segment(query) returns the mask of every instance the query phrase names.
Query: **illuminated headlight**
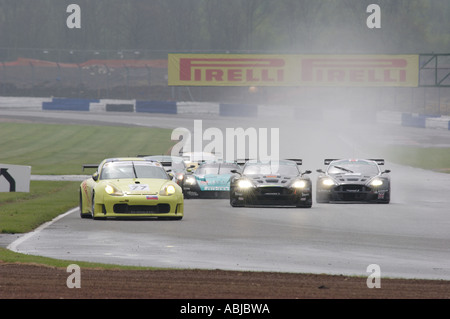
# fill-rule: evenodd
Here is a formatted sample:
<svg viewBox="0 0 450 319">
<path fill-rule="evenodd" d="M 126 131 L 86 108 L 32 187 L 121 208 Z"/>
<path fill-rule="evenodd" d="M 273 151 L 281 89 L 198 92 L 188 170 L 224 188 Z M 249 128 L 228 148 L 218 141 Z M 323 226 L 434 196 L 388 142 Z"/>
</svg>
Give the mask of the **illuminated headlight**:
<svg viewBox="0 0 450 319">
<path fill-rule="evenodd" d="M 123 196 L 123 195 L 122 191 L 121 191 L 112 185 L 109 184 L 105 186 L 105 192 L 110 195 L 117 196 Z"/>
<path fill-rule="evenodd" d="M 182 179 L 183 181 L 184 175 L 182 174 L 178 174 L 177 176 L 177 180 L 181 181 Z"/>
<path fill-rule="evenodd" d="M 294 182 L 292 186 L 292 187 L 297 188 L 303 188 L 307 186 L 305 185 L 307 185 L 305 181 L 301 180 Z"/>
<path fill-rule="evenodd" d="M 170 185 L 165 186 L 160 192 L 160 195 L 171 195 L 175 194 L 176 190 L 175 186 L 170 184 Z"/>
<path fill-rule="evenodd" d="M 331 186 L 335 185 L 335 183 L 332 179 L 328 178 L 322 180 L 322 184 L 325 186 Z"/>
<path fill-rule="evenodd" d="M 383 184 L 383 180 L 379 179 L 375 179 L 371 181 L 370 184 L 372 186 L 381 186 Z"/>
<path fill-rule="evenodd" d="M 243 189 L 247 189 L 248 188 L 253 187 L 253 184 L 248 180 L 240 180 L 238 183 L 238 187 Z"/>
<path fill-rule="evenodd" d="M 170 186 L 167 186 L 166 190 L 167 194 L 169 194 L 170 195 L 175 193 L 176 191 L 175 187 L 172 185 L 168 185 Z"/>
<path fill-rule="evenodd" d="M 189 176 L 187 177 L 185 182 L 190 185 L 192 185 L 196 183 L 196 181 L 195 177 L 191 176 Z"/>
</svg>

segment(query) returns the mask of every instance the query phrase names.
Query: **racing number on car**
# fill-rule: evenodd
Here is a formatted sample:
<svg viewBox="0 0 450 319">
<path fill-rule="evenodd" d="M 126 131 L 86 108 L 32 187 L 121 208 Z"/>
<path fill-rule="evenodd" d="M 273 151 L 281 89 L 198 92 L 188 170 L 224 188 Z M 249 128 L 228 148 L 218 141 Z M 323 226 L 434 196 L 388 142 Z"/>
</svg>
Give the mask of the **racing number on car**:
<svg viewBox="0 0 450 319">
<path fill-rule="evenodd" d="M 129 187 L 130 191 L 149 191 L 149 186 L 146 184 L 130 184 Z"/>
</svg>

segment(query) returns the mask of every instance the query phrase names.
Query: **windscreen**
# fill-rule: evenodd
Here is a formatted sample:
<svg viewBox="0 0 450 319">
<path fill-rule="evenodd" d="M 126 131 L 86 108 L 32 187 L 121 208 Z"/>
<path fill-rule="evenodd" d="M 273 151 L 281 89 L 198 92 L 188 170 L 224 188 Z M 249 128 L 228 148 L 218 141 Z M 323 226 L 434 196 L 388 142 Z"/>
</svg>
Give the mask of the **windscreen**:
<svg viewBox="0 0 450 319">
<path fill-rule="evenodd" d="M 168 175 L 162 167 L 152 165 L 152 164 L 144 162 L 113 162 L 109 163 L 105 163 L 102 169 L 100 179 L 116 179 L 139 178 L 146 178 L 165 179 L 169 179 Z"/>
<path fill-rule="evenodd" d="M 366 175 L 375 175 L 379 173 L 379 169 L 377 164 L 373 162 L 367 161 L 354 161 L 345 160 L 341 161 L 336 161 L 331 163 L 327 170 L 328 174 L 335 174 L 356 173 L 360 173 Z"/>
<path fill-rule="evenodd" d="M 288 165 L 284 164 L 272 165 L 270 163 L 266 164 L 250 164 L 246 165 L 243 173 L 246 175 L 284 175 L 295 176 L 300 173 L 296 165 Z"/>
<path fill-rule="evenodd" d="M 240 171 L 239 167 L 237 167 L 229 165 L 214 165 L 212 166 L 201 166 L 196 170 L 195 174 L 198 175 L 222 174 L 234 174 L 230 171 L 235 170 Z"/>
</svg>

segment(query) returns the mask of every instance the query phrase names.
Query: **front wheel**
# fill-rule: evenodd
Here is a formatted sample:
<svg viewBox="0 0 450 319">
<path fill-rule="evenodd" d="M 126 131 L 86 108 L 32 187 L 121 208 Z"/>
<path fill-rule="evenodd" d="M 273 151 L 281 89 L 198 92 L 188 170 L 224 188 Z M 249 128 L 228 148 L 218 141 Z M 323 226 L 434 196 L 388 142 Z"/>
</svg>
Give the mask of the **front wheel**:
<svg viewBox="0 0 450 319">
<path fill-rule="evenodd" d="M 296 207 L 301 208 L 311 208 L 312 206 L 312 197 L 310 197 L 312 196 L 308 197 L 306 201 L 301 201 L 299 200 L 296 206 Z"/>
<path fill-rule="evenodd" d="M 82 192 L 80 189 L 79 196 L 79 203 L 80 217 L 83 218 L 90 218 L 92 217 L 91 214 L 87 213 L 83 213 L 83 208 L 84 204 L 83 203 Z"/>
<path fill-rule="evenodd" d="M 234 194 L 234 190 L 230 190 L 230 205 L 233 207 L 242 207 L 244 206 L 244 202 L 243 200 L 239 200 Z"/>
<path fill-rule="evenodd" d="M 103 217 L 97 217 L 95 213 L 95 193 L 93 193 L 92 198 L 92 202 L 91 213 L 92 219 L 97 220 L 104 220 L 107 218 Z"/>
</svg>

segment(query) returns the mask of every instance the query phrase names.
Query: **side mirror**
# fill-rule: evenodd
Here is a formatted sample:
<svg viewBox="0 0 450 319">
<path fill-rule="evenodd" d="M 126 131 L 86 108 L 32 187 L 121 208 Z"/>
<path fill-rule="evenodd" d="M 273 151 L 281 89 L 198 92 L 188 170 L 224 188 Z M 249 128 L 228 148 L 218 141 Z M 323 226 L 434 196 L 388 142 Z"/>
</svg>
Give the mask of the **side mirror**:
<svg viewBox="0 0 450 319">
<path fill-rule="evenodd" d="M 389 173 L 392 171 L 390 170 L 386 170 L 382 172 L 382 174 Z"/>
<path fill-rule="evenodd" d="M 307 170 L 300 175 L 302 176 L 307 174 L 311 174 L 313 172 L 311 170 Z"/>
<path fill-rule="evenodd" d="M 95 181 L 97 181 L 99 177 L 99 176 L 98 172 L 96 172 L 92 175 L 92 179 Z"/>
<path fill-rule="evenodd" d="M 326 173 L 321 169 L 317 169 L 316 172 L 322 173 Z"/>
<path fill-rule="evenodd" d="M 241 176 L 242 176 L 241 172 L 240 172 L 237 170 L 232 170 L 229 172 L 240 175 Z"/>
<path fill-rule="evenodd" d="M 172 179 L 174 179 L 175 176 L 174 175 L 172 172 L 167 172 L 168 176 Z"/>
</svg>

